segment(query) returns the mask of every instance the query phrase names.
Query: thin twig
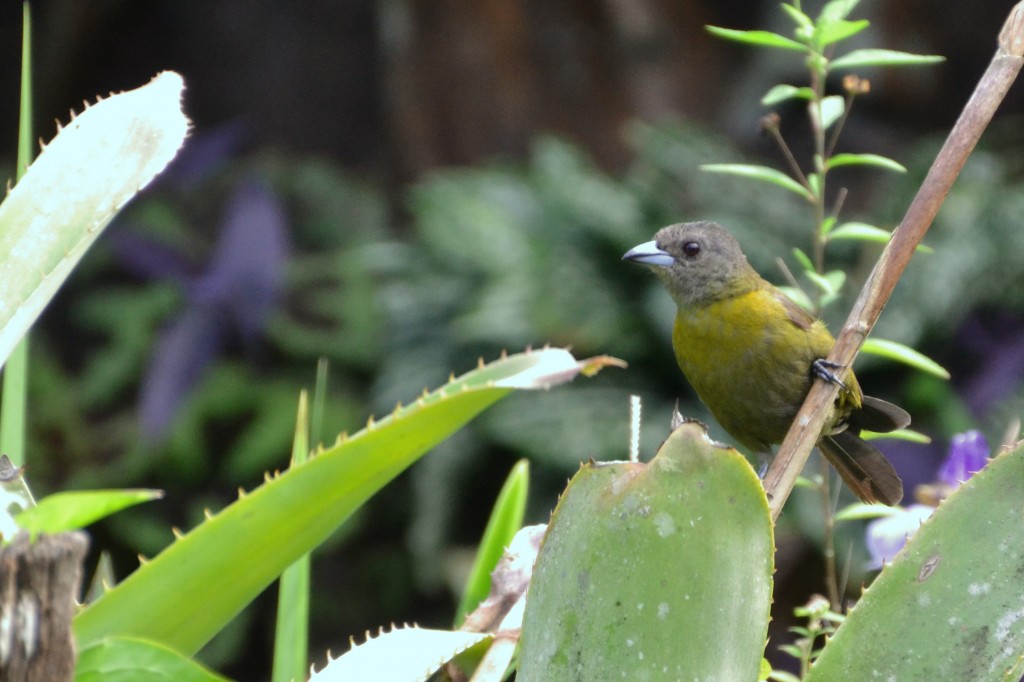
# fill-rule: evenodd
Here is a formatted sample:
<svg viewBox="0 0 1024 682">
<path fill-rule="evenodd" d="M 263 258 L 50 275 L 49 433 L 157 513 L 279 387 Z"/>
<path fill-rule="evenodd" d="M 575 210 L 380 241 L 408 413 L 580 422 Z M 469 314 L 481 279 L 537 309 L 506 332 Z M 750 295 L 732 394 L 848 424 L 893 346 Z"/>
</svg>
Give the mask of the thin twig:
<svg viewBox="0 0 1024 682">
<path fill-rule="evenodd" d="M 842 607 L 838 583 L 834 542 L 835 521 L 830 482 L 831 477 L 830 466 L 826 458 L 820 458 L 822 469 L 822 481 L 819 493 L 822 499 L 824 525 L 822 546 L 825 563 L 825 580 L 831 609 L 836 612 L 840 612 Z"/>
<path fill-rule="evenodd" d="M 945 197 L 988 123 L 1024 64 L 1024 0 L 1013 8 L 999 35 L 999 46 L 993 59 L 936 158 L 923 183 L 864 286 L 828 359 L 842 366 L 850 366 L 857 352 L 873 326 L 913 253 L 929 228 Z M 815 382 L 765 478 L 765 488 L 769 495 L 772 518 L 777 519 L 823 427 L 829 407 L 835 399 L 838 387 L 828 382 Z"/>
<path fill-rule="evenodd" d="M 810 184 L 790 148 L 783 137 L 779 128 L 776 126 L 768 129 L 770 133 L 780 149 L 790 168 L 800 184 L 810 191 Z"/>
</svg>

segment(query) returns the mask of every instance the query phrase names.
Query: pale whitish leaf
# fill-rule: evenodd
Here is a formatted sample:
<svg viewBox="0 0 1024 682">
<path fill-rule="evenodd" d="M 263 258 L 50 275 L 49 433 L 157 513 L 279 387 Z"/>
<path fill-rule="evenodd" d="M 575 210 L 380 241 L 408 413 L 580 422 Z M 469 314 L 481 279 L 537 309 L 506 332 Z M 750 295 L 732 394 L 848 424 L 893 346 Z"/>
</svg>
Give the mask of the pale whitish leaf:
<svg viewBox="0 0 1024 682">
<path fill-rule="evenodd" d="M 435 671 L 455 656 L 481 641 L 491 638 L 492 634 L 422 629 L 417 627 L 404 627 L 381 633 L 362 644 L 354 645 L 349 652 L 331 661 L 322 669 L 310 676 L 310 682 L 327 682 L 362 679 L 425 681 Z"/>
<path fill-rule="evenodd" d="M 816 34 L 816 39 L 819 46 L 824 47 L 841 41 L 859 33 L 869 26 L 869 21 L 865 20 L 851 21 L 840 20 L 822 25 L 820 22 Z"/>
<path fill-rule="evenodd" d="M 807 100 L 813 98 L 813 90 L 808 87 L 798 87 L 786 84 L 781 84 L 773 87 L 762 97 L 761 102 L 762 106 L 771 106 L 789 99 L 797 98 Z"/>
<path fill-rule="evenodd" d="M 838 95 L 831 95 L 822 99 L 820 103 L 820 115 L 822 128 L 826 130 L 831 127 L 834 123 L 840 119 L 845 111 L 845 101 L 843 97 Z"/>
<path fill-rule="evenodd" d="M 757 30 L 748 31 L 729 29 L 713 26 L 706 26 L 708 31 L 717 36 L 725 39 L 747 44 L 805 52 L 807 46 L 786 37 L 769 31 Z"/>
<path fill-rule="evenodd" d="M 859 0 L 831 0 L 824 5 L 818 17 L 818 24 L 825 24 L 845 20 L 856 6 L 859 4 Z"/>
<path fill-rule="evenodd" d="M 921 353 L 903 344 L 894 341 L 874 338 L 869 338 L 863 344 L 862 351 L 902 362 L 917 369 L 944 379 L 950 379 L 950 373 L 937 363 Z"/>
<path fill-rule="evenodd" d="M 894 160 L 886 157 L 874 154 L 862 154 L 842 153 L 834 156 L 829 159 L 826 166 L 830 169 L 846 165 L 865 165 L 879 167 L 902 173 L 906 172 L 906 168 Z"/>
<path fill-rule="evenodd" d="M 84 109 L 47 145 L 0 205 L 0 366 L 114 215 L 171 161 L 186 136 L 188 121 L 180 107 L 184 84 L 182 77 L 174 72 L 163 72 L 145 86 L 106 98 Z"/>
<path fill-rule="evenodd" d="M 920 55 L 885 49 L 863 49 L 852 51 L 831 61 L 829 66 L 833 69 L 842 69 L 859 68 L 869 66 L 910 66 L 935 64 L 944 61 L 944 57 L 936 55 Z"/>
<path fill-rule="evenodd" d="M 768 167 L 744 164 L 706 164 L 700 166 L 701 170 L 712 172 L 742 176 L 774 184 L 797 194 L 806 199 L 811 200 L 812 198 L 807 189 L 787 175 L 777 170 Z"/>
<path fill-rule="evenodd" d="M 902 513 L 902 509 L 898 507 L 892 507 L 882 504 L 854 503 L 836 512 L 835 517 L 835 521 L 863 520 L 872 519 L 896 515 Z"/>
<path fill-rule="evenodd" d="M 793 255 L 804 270 L 810 272 L 814 272 L 815 270 L 814 266 L 809 256 L 805 252 L 798 248 L 793 248 Z"/>
</svg>

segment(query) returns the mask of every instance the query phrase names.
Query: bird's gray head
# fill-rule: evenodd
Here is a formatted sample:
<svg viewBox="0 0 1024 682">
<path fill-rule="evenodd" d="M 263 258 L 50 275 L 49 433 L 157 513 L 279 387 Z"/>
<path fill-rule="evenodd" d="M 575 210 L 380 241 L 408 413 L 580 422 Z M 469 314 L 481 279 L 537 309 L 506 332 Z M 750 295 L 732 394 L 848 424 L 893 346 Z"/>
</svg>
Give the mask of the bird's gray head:
<svg viewBox="0 0 1024 682">
<path fill-rule="evenodd" d="M 646 265 L 662 280 L 678 306 L 683 307 L 710 302 L 725 297 L 737 295 L 758 287 L 761 279 L 748 263 L 737 242 L 724 228 L 714 222 L 702 221 L 670 225 L 659 230 L 652 241 L 636 246 L 624 255 L 622 259 Z"/>
</svg>

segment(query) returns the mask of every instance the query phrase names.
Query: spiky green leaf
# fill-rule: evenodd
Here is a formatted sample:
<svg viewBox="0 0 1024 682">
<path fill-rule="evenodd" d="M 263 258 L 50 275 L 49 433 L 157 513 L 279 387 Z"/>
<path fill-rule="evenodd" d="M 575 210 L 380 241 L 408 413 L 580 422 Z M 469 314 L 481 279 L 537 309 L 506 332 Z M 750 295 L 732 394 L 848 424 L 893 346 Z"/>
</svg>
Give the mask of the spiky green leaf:
<svg viewBox="0 0 1024 682">
<path fill-rule="evenodd" d="M 520 641 L 520 676 L 525 679 L 573 680 L 662 679 L 680 676 L 696 680 L 756 680 L 767 633 L 772 567 L 772 529 L 764 491 L 750 466 L 737 451 L 712 444 L 701 426 L 690 421 L 672 433 L 650 464 L 626 462 L 584 465 L 570 483 L 555 510 L 534 569 Z"/>
<path fill-rule="evenodd" d="M 529 464 L 527 460 L 520 460 L 513 468 L 499 493 L 479 546 L 462 598 L 456 612 L 455 626 L 461 625 L 466 615 L 488 596 L 491 585 L 490 576 L 506 548 L 522 526 L 528 494 Z"/>
<path fill-rule="evenodd" d="M 982 682 L 1020 679 L 1024 644 L 1024 591 L 1021 586 L 1021 564 L 1024 530 L 1024 446 L 997 456 L 944 501 L 916 532 L 892 563 L 884 568 L 828 642 L 806 678 L 807 682 L 842 680 L 968 680 Z"/>
<path fill-rule="evenodd" d="M 184 140 L 188 124 L 180 105 L 184 82 L 178 74 L 166 71 L 141 88 L 102 100 L 84 110 L 47 145 L 18 183 L 0 204 L 0 361 L 1 365 L 53 296 L 78 261 L 118 211 L 168 164 Z"/>
<path fill-rule="evenodd" d="M 79 651 L 73 682 L 184 682 L 229 682 L 227 678 L 221 676 L 174 650 L 158 643 L 136 638 L 121 637 L 105 639 L 87 646 Z"/>
<path fill-rule="evenodd" d="M 566 350 L 550 348 L 506 357 L 468 373 L 387 416 L 315 456 L 305 463 L 268 480 L 192 530 L 76 616 L 73 629 L 81 646 L 115 635 L 130 635 L 158 641 L 186 653 L 194 653 L 264 589 L 291 563 L 323 542 L 374 493 L 482 411 L 517 388 L 547 388 L 570 380 L 580 373 L 590 373 L 612 362 L 605 357 L 579 363 Z"/>
</svg>

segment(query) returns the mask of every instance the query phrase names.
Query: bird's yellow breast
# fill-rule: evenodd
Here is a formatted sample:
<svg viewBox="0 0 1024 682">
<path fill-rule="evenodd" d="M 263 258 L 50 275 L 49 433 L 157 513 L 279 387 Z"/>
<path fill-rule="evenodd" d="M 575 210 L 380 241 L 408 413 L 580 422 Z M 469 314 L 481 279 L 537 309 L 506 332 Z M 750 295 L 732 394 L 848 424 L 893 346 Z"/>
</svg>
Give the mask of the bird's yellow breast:
<svg viewBox="0 0 1024 682">
<path fill-rule="evenodd" d="M 771 289 L 756 289 L 746 293 L 678 311 L 673 330 L 673 346 L 678 364 L 698 395 L 722 426 L 742 444 L 756 451 L 768 451 L 771 445 L 782 440 L 812 383 L 811 365 L 816 358 L 826 358 L 835 341 L 821 322 L 803 326 L 792 320 L 777 295 Z M 847 372 L 850 379 L 855 384 L 852 372 Z"/>
</svg>

